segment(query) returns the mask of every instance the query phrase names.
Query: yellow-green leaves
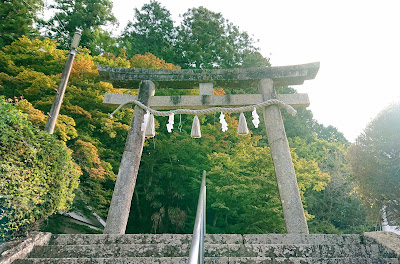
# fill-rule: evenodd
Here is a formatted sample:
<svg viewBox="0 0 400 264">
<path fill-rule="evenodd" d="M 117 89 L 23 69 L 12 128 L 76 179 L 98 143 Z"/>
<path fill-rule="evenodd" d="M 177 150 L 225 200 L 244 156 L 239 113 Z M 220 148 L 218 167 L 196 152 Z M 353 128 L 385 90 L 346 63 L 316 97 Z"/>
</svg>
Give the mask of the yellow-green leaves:
<svg viewBox="0 0 400 264">
<path fill-rule="evenodd" d="M 0 128 L 2 132 L 0 136 L 0 201 L 1 207 L 0 214 L 0 241 L 9 235 L 14 235 L 24 230 L 36 221 L 42 220 L 59 211 L 68 209 L 74 197 L 73 191 L 78 187 L 80 171 L 72 159 L 69 151 L 62 142 L 58 141 L 55 137 L 33 127 L 24 114 L 23 114 L 1 98 L 0 103 Z M 40 119 L 41 115 L 34 111 L 28 103 L 22 101 L 20 106 L 31 111 L 31 115 Z"/>
</svg>

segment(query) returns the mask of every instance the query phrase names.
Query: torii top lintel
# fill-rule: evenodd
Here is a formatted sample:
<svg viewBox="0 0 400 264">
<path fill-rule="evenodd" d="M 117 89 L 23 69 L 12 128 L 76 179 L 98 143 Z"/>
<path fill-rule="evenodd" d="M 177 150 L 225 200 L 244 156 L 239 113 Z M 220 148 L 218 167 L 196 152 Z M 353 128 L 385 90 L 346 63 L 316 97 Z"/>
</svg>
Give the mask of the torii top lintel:
<svg viewBox="0 0 400 264">
<path fill-rule="evenodd" d="M 112 82 L 115 87 L 124 88 L 138 88 L 140 81 L 145 80 L 150 80 L 156 83 L 158 88 L 191 88 L 198 87 L 198 83 L 207 82 L 213 82 L 215 86 L 221 87 L 244 88 L 254 84 L 261 79 L 272 79 L 275 86 L 298 85 L 303 84 L 305 80 L 310 80 L 315 78 L 320 66 L 319 62 L 298 65 L 271 67 L 249 68 L 221 69 L 177 69 L 173 70 L 157 69 L 139 69 L 115 67 L 97 65 L 98 70 L 103 80 Z"/>
</svg>

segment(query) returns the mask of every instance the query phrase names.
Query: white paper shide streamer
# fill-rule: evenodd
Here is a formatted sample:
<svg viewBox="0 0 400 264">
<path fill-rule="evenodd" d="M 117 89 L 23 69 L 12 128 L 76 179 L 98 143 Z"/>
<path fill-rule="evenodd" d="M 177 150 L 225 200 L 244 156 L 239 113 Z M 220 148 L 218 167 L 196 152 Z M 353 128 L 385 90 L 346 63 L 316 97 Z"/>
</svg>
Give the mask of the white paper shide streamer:
<svg viewBox="0 0 400 264">
<path fill-rule="evenodd" d="M 148 121 L 150 114 L 148 110 L 144 116 L 144 119 L 142 124 L 141 125 L 141 130 L 143 133 L 146 129 L 148 122 Z"/>
<path fill-rule="evenodd" d="M 220 122 L 222 126 L 222 131 L 224 132 L 228 130 L 228 125 L 225 119 L 225 116 L 222 111 L 221 114 L 219 118 L 220 120 Z"/>
<path fill-rule="evenodd" d="M 218 107 L 213 107 L 199 110 L 185 109 L 180 109 L 165 111 L 159 111 L 152 109 L 141 102 L 137 100 L 131 100 L 119 105 L 117 109 L 112 112 L 109 116 L 112 119 L 114 114 L 127 104 L 135 104 L 142 109 L 147 111 L 144 117 L 143 123 L 141 125 L 141 131 L 144 132 L 146 137 L 155 137 L 155 132 L 154 115 L 159 116 L 169 116 L 169 121 L 167 125 L 168 132 L 171 133 L 174 125 L 174 114 L 186 114 L 195 115 L 192 126 L 191 137 L 194 138 L 200 138 L 201 136 L 200 123 L 197 115 L 203 115 L 217 112 L 221 112 L 220 119 L 220 124 L 221 122 L 223 132 L 227 131 L 228 125 L 225 119 L 224 112 L 233 113 L 240 113 L 238 129 L 238 135 L 245 135 L 249 134 L 246 119 L 243 112 L 252 111 L 253 123 L 256 129 L 260 122 L 256 109 L 261 107 L 265 107 L 271 105 L 278 105 L 285 108 L 293 117 L 296 113 L 296 110 L 291 106 L 277 99 L 270 99 L 258 104 L 234 108 Z M 179 123 L 179 131 L 181 128 L 181 123 Z"/>
<path fill-rule="evenodd" d="M 257 128 L 258 128 L 259 123 L 260 123 L 258 114 L 256 110 L 256 109 L 255 107 L 252 113 L 253 120 L 252 121 L 256 129 Z"/>
<path fill-rule="evenodd" d="M 169 123 L 166 125 L 167 129 L 168 132 L 171 133 L 173 128 L 174 122 L 174 115 L 173 112 L 170 116 L 169 114 Z"/>
</svg>

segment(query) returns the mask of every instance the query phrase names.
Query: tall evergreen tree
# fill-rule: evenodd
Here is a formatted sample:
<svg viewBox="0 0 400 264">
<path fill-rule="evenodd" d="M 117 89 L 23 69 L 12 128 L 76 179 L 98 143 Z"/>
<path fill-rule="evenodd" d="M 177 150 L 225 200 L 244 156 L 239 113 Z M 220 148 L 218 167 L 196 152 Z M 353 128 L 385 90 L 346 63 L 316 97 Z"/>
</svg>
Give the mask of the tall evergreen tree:
<svg viewBox="0 0 400 264">
<path fill-rule="evenodd" d="M 108 0 L 54 0 L 55 4 L 51 7 L 55 9 L 55 15 L 47 22 L 48 34 L 52 37 L 57 39 L 60 43 L 62 48 L 68 49 L 70 44 L 70 40 L 77 29 L 82 29 L 82 36 L 80 45 L 87 48 L 95 55 L 107 51 L 106 47 L 113 43 L 110 32 L 102 28 L 104 26 L 116 25 L 117 21 L 112 12 L 112 2 Z"/>
<path fill-rule="evenodd" d="M 259 56 L 258 49 L 254 45 L 254 40 L 249 36 L 247 32 L 240 31 L 238 27 L 234 25 L 223 17 L 221 13 L 215 13 L 203 7 L 188 10 L 183 16 L 183 20 L 178 30 L 177 47 L 181 59 L 178 63 L 181 67 L 190 68 L 227 68 L 249 66 L 266 66 L 270 63 L 266 58 Z"/>
<path fill-rule="evenodd" d="M 136 54 L 144 54 L 149 52 L 160 58 L 164 59 L 167 62 L 173 62 L 176 55 L 173 46 L 176 36 L 176 30 L 173 24 L 170 12 L 157 1 L 150 1 L 150 3 L 144 5 L 140 10 L 135 8 L 133 20 L 128 23 L 122 35 L 121 41 L 122 46 L 126 49 L 128 58 Z"/>
<path fill-rule="evenodd" d="M 39 10 L 43 7 L 43 0 L 3 0 L 0 4 L 0 48 L 10 44 L 15 40 L 23 35 L 29 36 L 33 33 L 37 33 L 37 30 L 32 26 L 37 19 L 37 14 Z"/>
</svg>

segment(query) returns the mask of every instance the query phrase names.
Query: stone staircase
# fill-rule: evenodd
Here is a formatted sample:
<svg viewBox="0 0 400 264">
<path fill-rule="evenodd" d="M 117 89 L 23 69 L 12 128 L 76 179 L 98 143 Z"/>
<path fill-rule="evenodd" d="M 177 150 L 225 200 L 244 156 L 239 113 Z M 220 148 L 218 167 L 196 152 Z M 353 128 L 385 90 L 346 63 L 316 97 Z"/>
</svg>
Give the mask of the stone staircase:
<svg viewBox="0 0 400 264">
<path fill-rule="evenodd" d="M 350 263 L 358 263 L 378 264 L 382 263 L 399 264 L 398 254 L 371 238 L 360 235 L 325 235 L 321 234 L 307 235 L 289 235 L 279 234 L 257 235 L 239 235 L 235 234 L 225 235 L 207 234 L 205 241 L 205 263 L 278 263 L 282 264 L 291 263 L 339 264 Z M 86 263 L 117 264 L 182 263 L 187 263 L 191 239 L 191 235 L 179 234 L 160 234 L 100 235 L 79 234 L 75 235 L 51 235 L 50 239 L 44 245 L 32 247 L 33 249 L 25 259 L 16 260 L 12 263 L 20 264 L 37 263 L 52 263 L 88 264 Z"/>
</svg>

